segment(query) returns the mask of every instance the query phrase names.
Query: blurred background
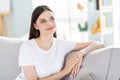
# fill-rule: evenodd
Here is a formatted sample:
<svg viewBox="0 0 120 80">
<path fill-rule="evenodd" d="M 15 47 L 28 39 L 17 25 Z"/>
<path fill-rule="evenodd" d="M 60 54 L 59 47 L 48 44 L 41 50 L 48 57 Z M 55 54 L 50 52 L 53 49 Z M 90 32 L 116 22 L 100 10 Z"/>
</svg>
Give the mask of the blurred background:
<svg viewBox="0 0 120 80">
<path fill-rule="evenodd" d="M 28 38 L 29 31 L 30 25 L 31 15 L 34 8 L 39 5 L 47 5 L 54 11 L 57 25 L 57 32 L 58 38 L 60 38 L 68 40 L 83 42 L 86 41 L 91 41 L 95 40 L 99 41 L 103 43 L 107 46 L 109 47 L 110 46 L 120 47 L 120 9 L 120 1 L 118 0 L 73 0 L 75 1 L 71 0 L 0 0 L 0 36 L 10 37 L 17 38 Z"/>
</svg>

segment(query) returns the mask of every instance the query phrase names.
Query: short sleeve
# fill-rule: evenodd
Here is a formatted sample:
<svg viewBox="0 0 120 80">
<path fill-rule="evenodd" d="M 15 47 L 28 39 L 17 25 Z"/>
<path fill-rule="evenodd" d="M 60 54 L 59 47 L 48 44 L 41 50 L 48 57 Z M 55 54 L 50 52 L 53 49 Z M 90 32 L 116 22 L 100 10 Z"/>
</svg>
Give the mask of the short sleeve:
<svg viewBox="0 0 120 80">
<path fill-rule="evenodd" d="M 33 58 L 32 53 L 31 53 L 28 45 L 23 43 L 20 48 L 19 53 L 19 66 L 27 66 L 34 65 L 34 61 Z"/>
<path fill-rule="evenodd" d="M 67 54 L 68 53 L 71 51 L 72 51 L 76 44 L 76 42 L 72 41 L 62 40 L 61 45 L 62 43 L 62 48 L 64 48 Z"/>
<path fill-rule="evenodd" d="M 66 41 L 65 45 L 67 49 L 66 48 L 67 52 L 68 52 L 72 51 L 76 44 L 76 42 L 70 41 Z"/>
</svg>

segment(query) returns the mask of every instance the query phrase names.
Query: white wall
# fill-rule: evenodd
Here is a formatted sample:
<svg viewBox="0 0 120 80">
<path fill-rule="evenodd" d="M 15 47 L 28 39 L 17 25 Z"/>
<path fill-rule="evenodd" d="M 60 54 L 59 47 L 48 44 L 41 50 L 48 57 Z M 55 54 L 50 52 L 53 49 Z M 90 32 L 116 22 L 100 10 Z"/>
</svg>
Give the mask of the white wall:
<svg viewBox="0 0 120 80">
<path fill-rule="evenodd" d="M 11 0 L 11 13 L 9 17 L 9 21 L 11 33 L 11 37 L 20 37 L 29 31 L 30 19 L 31 19 L 32 5 L 32 0 Z"/>
<path fill-rule="evenodd" d="M 120 47 L 120 0 L 113 0 L 114 2 L 113 1 L 114 11 L 114 20 L 115 26 L 114 24 L 115 28 L 114 41 L 116 47 Z"/>
<path fill-rule="evenodd" d="M 1 0 L 0 3 L 0 12 L 9 12 L 10 10 L 10 0 Z"/>
</svg>

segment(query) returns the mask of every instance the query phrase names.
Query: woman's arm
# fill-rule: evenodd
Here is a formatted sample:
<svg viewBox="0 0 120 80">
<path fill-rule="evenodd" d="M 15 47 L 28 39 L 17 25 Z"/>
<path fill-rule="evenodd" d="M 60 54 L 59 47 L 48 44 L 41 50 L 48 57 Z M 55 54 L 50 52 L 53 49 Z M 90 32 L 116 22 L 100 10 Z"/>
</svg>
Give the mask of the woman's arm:
<svg viewBox="0 0 120 80">
<path fill-rule="evenodd" d="M 50 76 L 45 77 L 43 78 L 38 79 L 40 80 L 60 80 L 61 79 L 66 75 L 68 74 L 66 72 L 62 70 L 63 71 L 60 71 Z"/>
<path fill-rule="evenodd" d="M 105 45 L 99 42 L 95 41 L 93 41 L 95 42 L 91 42 L 81 43 L 77 43 L 73 50 L 81 51 L 79 52 L 85 54 L 92 52 L 91 51 L 98 49 L 106 47 L 104 46 Z"/>
<path fill-rule="evenodd" d="M 67 73 L 63 70 L 54 74 L 53 75 L 42 78 L 38 78 L 38 77 L 35 70 L 34 66 L 24 66 L 23 68 L 25 76 L 26 76 L 26 80 L 58 80 L 65 76 Z"/>
<path fill-rule="evenodd" d="M 73 77 L 75 77 L 78 73 L 82 62 L 83 56 L 84 56 L 88 53 L 89 53 L 94 50 L 106 47 L 101 43 L 99 42 L 94 41 L 96 42 L 91 42 L 81 43 L 77 43 L 74 49 L 72 50 L 76 50 L 79 51 L 75 54 L 79 54 L 79 57 L 81 57 L 80 61 L 77 63 L 76 64 L 73 68 L 71 72 L 70 71 L 70 76 Z"/>
<path fill-rule="evenodd" d="M 37 74 L 34 66 L 22 66 L 26 79 L 27 80 L 38 80 Z"/>
<path fill-rule="evenodd" d="M 63 70 L 60 71 L 56 73 L 49 76 L 43 77 L 45 78 L 41 78 L 39 79 L 38 77 L 34 66 L 23 66 L 23 70 L 27 80 L 59 80 L 65 76 L 66 74 L 67 76 L 78 61 L 79 63 L 79 58 L 80 60 L 79 55 L 80 54 L 77 54 L 73 56 L 67 60 L 63 69 Z"/>
</svg>

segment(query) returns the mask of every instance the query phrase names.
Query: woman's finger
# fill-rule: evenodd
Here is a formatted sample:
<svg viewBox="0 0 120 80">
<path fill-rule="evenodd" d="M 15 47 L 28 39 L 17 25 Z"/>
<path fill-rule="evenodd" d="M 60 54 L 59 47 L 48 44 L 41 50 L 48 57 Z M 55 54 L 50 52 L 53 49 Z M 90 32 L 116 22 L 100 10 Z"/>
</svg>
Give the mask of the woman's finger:
<svg viewBox="0 0 120 80">
<path fill-rule="evenodd" d="M 74 67 L 70 73 L 70 77 L 73 78 L 74 74 Z"/>
</svg>

